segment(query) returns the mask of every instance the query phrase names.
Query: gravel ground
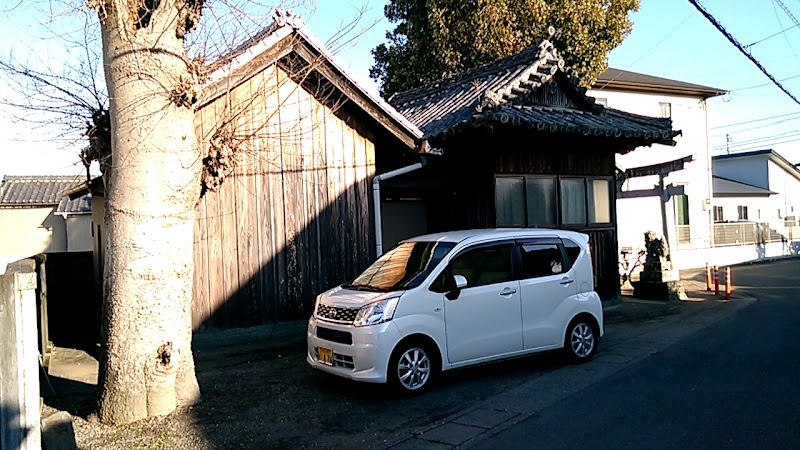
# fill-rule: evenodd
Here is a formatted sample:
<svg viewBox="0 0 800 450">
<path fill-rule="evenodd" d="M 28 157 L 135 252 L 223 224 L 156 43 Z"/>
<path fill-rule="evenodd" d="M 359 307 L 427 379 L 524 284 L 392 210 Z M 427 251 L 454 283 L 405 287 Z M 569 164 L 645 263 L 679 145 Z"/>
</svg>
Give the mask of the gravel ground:
<svg viewBox="0 0 800 450">
<path fill-rule="evenodd" d="M 101 425 L 92 414 L 94 385 L 83 384 L 70 390 L 58 385 L 61 380 L 53 380 L 59 395 L 45 398 L 48 411 L 59 409 L 72 413 L 78 447 L 89 449 L 131 449 L 334 448 L 380 448 L 501 391 L 560 366 L 560 360 L 553 353 L 444 374 L 435 388 L 421 397 L 399 398 L 386 391 L 383 386 L 355 383 L 312 370 L 305 362 L 305 348 L 296 342 L 292 347 L 275 350 L 255 349 L 236 351 L 217 349 L 196 353 L 198 379 L 204 396 L 203 402 L 195 407 L 178 411 L 166 417 L 150 419 L 119 427 Z"/>
</svg>

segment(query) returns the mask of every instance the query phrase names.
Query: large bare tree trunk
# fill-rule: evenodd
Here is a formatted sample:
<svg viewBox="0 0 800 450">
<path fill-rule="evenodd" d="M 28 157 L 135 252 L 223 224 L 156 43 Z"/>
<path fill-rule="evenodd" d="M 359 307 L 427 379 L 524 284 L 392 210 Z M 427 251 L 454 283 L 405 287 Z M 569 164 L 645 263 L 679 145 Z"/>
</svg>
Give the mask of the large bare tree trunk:
<svg viewBox="0 0 800 450">
<path fill-rule="evenodd" d="M 102 422 L 121 425 L 147 417 L 170 414 L 178 406 L 192 404 L 201 399 L 191 350 L 192 254 L 195 206 L 199 197 L 201 165 L 198 143 L 194 132 L 192 103 L 197 82 L 196 71 L 187 57 L 183 35 L 194 27 L 202 5 L 202 0 L 96 0 L 90 3 L 98 12 L 102 26 L 105 73 L 110 104 L 112 154 L 110 172 L 103 175 L 106 182 L 106 251 L 104 293 L 104 331 L 98 411 Z"/>
</svg>

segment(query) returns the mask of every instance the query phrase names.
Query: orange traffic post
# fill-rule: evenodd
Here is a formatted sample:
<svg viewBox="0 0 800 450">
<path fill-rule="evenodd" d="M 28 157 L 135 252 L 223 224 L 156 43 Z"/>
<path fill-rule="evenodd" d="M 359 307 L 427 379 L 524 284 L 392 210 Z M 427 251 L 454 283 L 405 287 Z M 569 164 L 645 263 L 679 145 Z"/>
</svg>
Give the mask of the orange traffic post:
<svg viewBox="0 0 800 450">
<path fill-rule="evenodd" d="M 731 269 L 730 266 L 726 266 L 725 271 L 725 299 L 730 299 L 731 295 L 732 287 L 731 273 Z"/>
<path fill-rule="evenodd" d="M 715 295 L 719 295 L 719 277 L 718 266 L 714 266 L 714 289 Z"/>
<path fill-rule="evenodd" d="M 712 280 L 711 273 L 711 267 L 707 262 L 705 266 L 706 282 L 706 289 L 707 291 L 711 291 Z"/>
</svg>

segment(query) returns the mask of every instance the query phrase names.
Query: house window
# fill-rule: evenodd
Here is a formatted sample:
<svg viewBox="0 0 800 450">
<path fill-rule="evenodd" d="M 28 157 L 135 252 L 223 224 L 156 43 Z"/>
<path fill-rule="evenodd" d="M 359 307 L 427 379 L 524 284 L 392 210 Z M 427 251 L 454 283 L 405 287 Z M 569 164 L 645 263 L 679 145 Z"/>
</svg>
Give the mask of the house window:
<svg viewBox="0 0 800 450">
<path fill-rule="evenodd" d="M 778 209 L 778 219 L 782 219 L 783 217 L 782 218 L 782 213 L 781 209 Z"/>
<path fill-rule="evenodd" d="M 604 224 L 611 223 L 611 210 L 610 203 L 611 199 L 610 186 L 610 181 L 606 179 L 593 179 L 587 181 L 589 220 L 589 224 Z"/>
<path fill-rule="evenodd" d="M 664 118 L 671 118 L 672 116 L 672 112 L 671 103 L 664 102 L 660 102 L 659 104 L 660 110 L 659 117 Z"/>
<path fill-rule="evenodd" d="M 525 204 L 525 179 L 522 177 L 499 177 L 496 181 L 496 210 L 497 226 L 522 227 L 526 225 L 526 221 L 525 208 L 520 206 Z"/>
<path fill-rule="evenodd" d="M 608 100 L 609 99 L 605 98 L 597 97 L 599 98 L 595 98 L 595 103 L 604 106 L 602 107 L 607 107 L 608 105 Z"/>
<path fill-rule="evenodd" d="M 497 226 L 557 227 L 561 225 L 571 227 L 579 227 L 589 225 L 600 225 L 612 223 L 612 199 L 611 180 L 607 178 L 599 178 L 540 176 L 497 176 L 496 181 L 496 212 Z"/>
<path fill-rule="evenodd" d="M 555 177 L 526 177 L 527 226 L 538 227 L 557 227 L 556 181 Z"/>
<path fill-rule="evenodd" d="M 684 194 L 674 195 L 673 199 L 675 214 L 675 221 L 676 225 L 680 226 L 689 225 L 689 213 L 688 196 Z"/>
<path fill-rule="evenodd" d="M 739 220 L 748 220 L 748 208 L 749 207 L 741 205 L 737 207 L 738 216 Z"/>
<path fill-rule="evenodd" d="M 723 207 L 721 206 L 714 206 L 713 209 L 713 214 L 714 222 L 716 223 L 723 222 L 724 220 L 723 211 Z"/>
<path fill-rule="evenodd" d="M 586 225 L 586 194 L 585 179 L 581 178 L 567 178 L 560 180 L 561 207 L 562 215 L 562 223 L 565 225 Z"/>
</svg>

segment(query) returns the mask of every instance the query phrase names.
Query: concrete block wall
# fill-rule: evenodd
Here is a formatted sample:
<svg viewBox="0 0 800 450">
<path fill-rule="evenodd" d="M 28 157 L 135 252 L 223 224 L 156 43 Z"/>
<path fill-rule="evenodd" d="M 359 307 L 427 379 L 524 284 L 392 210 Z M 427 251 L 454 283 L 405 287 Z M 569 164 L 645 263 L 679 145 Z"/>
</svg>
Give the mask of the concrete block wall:
<svg viewBox="0 0 800 450">
<path fill-rule="evenodd" d="M 35 264 L 33 260 L 27 259 L 8 264 L 4 275 L 0 275 L 0 362 L 0 442 L 0 448 L 4 449 L 37 450 L 41 447 L 38 334 L 37 327 L 36 282 Z"/>
</svg>

